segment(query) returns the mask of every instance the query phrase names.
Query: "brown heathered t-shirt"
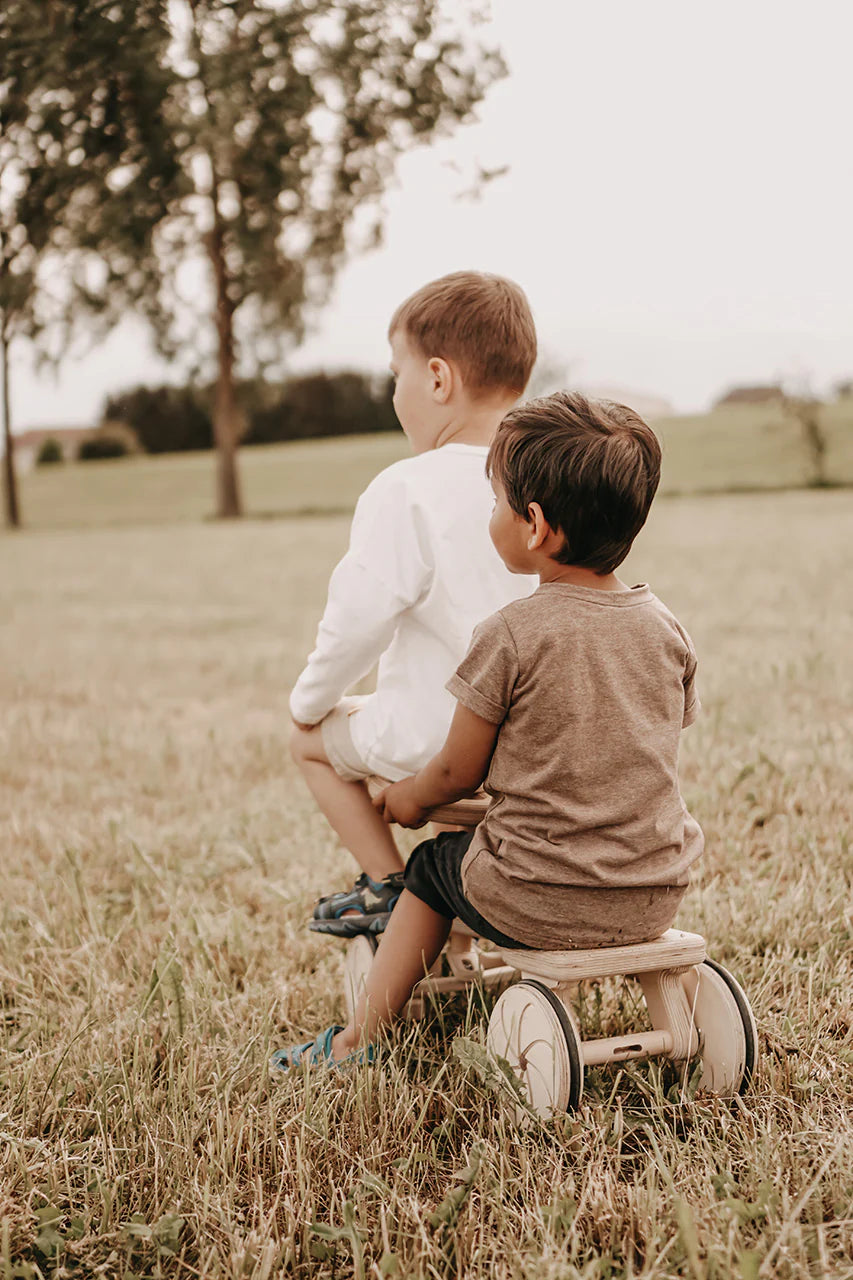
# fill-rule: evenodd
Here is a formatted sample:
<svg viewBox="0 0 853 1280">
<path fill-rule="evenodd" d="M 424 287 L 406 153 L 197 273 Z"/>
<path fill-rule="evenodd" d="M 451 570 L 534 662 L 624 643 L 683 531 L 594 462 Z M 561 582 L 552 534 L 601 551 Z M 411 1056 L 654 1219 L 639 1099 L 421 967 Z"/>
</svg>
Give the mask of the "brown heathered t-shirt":
<svg viewBox="0 0 853 1280">
<path fill-rule="evenodd" d="M 688 881 L 688 868 L 702 854 L 703 834 L 681 798 L 677 770 L 679 734 L 695 717 L 699 704 L 694 687 L 695 651 L 684 629 L 646 585 L 615 592 L 548 582 L 529 597 L 512 603 L 476 627 L 469 652 L 447 686 L 458 701 L 500 728 L 485 787 L 492 800 L 461 865 L 464 890 L 476 909 L 497 928 L 527 946 L 542 949 L 636 941 L 667 928 Z"/>
</svg>

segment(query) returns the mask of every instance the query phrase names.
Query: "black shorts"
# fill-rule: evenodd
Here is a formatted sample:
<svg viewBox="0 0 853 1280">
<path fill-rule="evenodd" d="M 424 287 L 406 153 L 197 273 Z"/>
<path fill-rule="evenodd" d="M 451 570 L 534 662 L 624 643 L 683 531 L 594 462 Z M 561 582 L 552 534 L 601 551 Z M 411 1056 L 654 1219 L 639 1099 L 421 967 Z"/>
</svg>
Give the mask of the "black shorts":
<svg viewBox="0 0 853 1280">
<path fill-rule="evenodd" d="M 457 918 L 478 935 L 498 945 L 514 949 L 530 949 L 501 932 L 487 921 L 466 898 L 462 884 L 461 869 L 462 860 L 472 840 L 472 832 L 443 832 L 419 844 L 408 859 L 404 875 L 406 888 L 438 914 L 448 919 Z"/>
</svg>

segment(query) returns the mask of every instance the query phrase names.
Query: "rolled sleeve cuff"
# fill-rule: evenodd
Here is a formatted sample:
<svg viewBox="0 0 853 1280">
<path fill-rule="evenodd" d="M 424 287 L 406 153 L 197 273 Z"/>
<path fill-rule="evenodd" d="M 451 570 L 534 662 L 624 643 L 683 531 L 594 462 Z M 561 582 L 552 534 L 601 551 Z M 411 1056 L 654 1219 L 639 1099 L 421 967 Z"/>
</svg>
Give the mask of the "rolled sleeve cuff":
<svg viewBox="0 0 853 1280">
<path fill-rule="evenodd" d="M 701 703 L 697 696 L 685 709 L 683 715 L 682 727 L 685 728 L 694 723 L 701 708 Z"/>
<path fill-rule="evenodd" d="M 294 689 L 289 701 L 289 709 L 291 717 L 297 723 L 309 725 L 317 725 L 328 715 L 332 707 L 318 710 L 316 702 L 312 705 L 310 698 L 302 698 Z"/>
<path fill-rule="evenodd" d="M 481 718 L 493 724 L 501 724 L 506 717 L 506 709 L 464 681 L 458 674 L 454 674 L 444 686 L 459 702 Z"/>
</svg>

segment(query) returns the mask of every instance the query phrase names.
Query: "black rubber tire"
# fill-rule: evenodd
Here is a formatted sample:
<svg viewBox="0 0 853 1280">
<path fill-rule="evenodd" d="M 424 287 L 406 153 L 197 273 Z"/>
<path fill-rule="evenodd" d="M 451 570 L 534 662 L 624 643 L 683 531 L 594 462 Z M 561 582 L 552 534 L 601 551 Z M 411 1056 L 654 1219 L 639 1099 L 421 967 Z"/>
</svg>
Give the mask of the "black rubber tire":
<svg viewBox="0 0 853 1280">
<path fill-rule="evenodd" d="M 570 1081 L 569 1098 L 566 1108 L 567 1113 L 575 1111 L 579 1105 L 583 1086 L 583 1065 L 580 1041 L 563 1004 L 549 987 L 535 979 L 525 978 L 521 983 L 535 988 L 544 996 L 555 1012 L 563 1032 L 570 1063 Z"/>
<path fill-rule="evenodd" d="M 757 1057 L 757 1045 L 755 1035 L 753 1015 L 742 988 L 730 972 L 718 962 L 706 957 L 704 963 L 722 978 L 733 997 L 742 1021 L 745 1040 L 745 1061 L 743 1077 L 737 1091 L 740 1096 L 747 1090 L 754 1074 Z"/>
</svg>

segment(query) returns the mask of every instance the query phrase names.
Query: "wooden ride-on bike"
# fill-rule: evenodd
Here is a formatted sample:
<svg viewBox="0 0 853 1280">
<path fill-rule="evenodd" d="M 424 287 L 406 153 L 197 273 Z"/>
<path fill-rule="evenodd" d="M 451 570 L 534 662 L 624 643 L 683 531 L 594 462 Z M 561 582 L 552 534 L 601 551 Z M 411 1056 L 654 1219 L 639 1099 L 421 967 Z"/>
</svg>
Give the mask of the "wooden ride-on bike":
<svg viewBox="0 0 853 1280">
<path fill-rule="evenodd" d="M 678 1062 L 696 1058 L 702 1067 L 698 1086 L 728 1098 L 745 1091 L 755 1067 L 757 1032 L 749 1001 L 733 975 L 707 955 L 703 936 L 673 929 L 648 942 L 583 950 L 547 951 L 500 948 L 481 950 L 473 933 L 456 920 L 443 953 L 450 976 L 443 976 L 442 956 L 415 989 L 405 1011 L 408 1017 L 422 1017 L 426 998 L 441 992 L 461 990 L 475 980 L 487 985 L 508 983 L 492 1008 L 486 1041 L 491 1056 L 508 1065 L 528 1106 L 541 1117 L 576 1109 L 582 1095 L 585 1067 L 660 1056 Z M 584 1040 L 573 1005 L 581 982 L 623 976 L 639 980 L 652 1029 L 631 1034 Z M 344 997 L 351 1014 L 378 944 L 374 935 L 360 935 L 348 942 L 345 963 Z M 485 812 L 486 800 L 482 795 L 434 810 L 431 820 L 473 829 Z M 377 778 L 373 790 L 388 785 Z"/>
</svg>

